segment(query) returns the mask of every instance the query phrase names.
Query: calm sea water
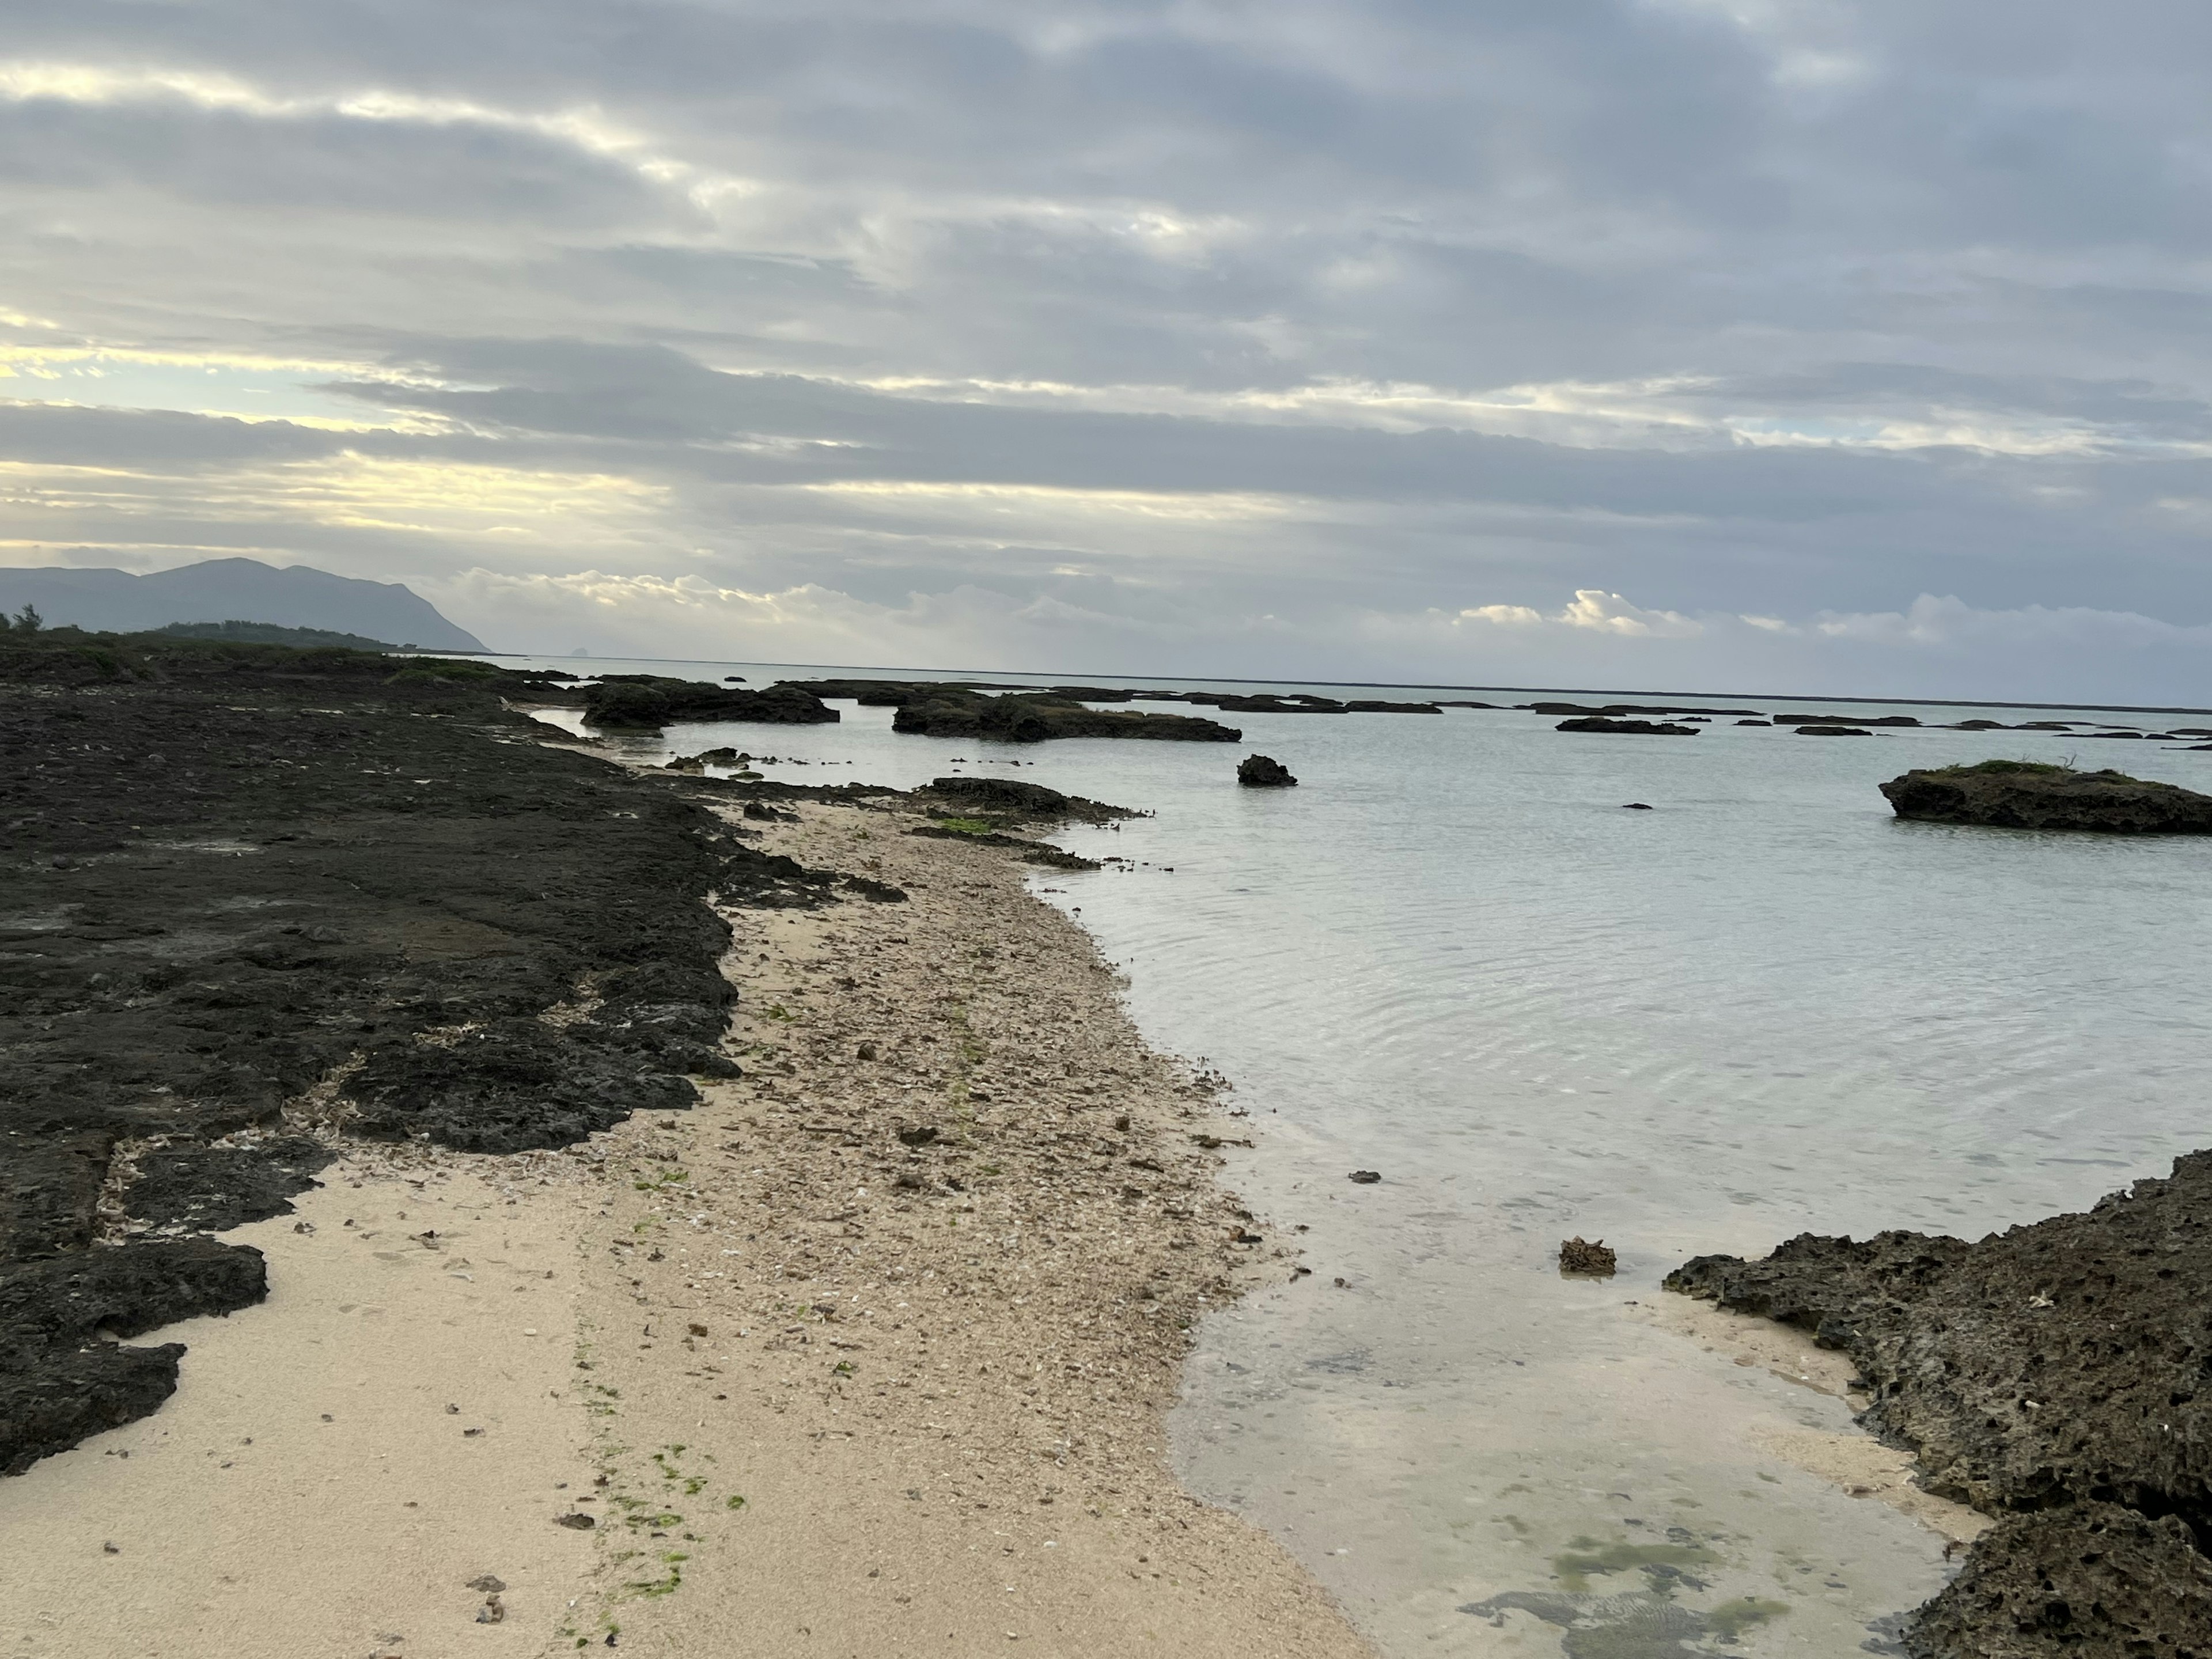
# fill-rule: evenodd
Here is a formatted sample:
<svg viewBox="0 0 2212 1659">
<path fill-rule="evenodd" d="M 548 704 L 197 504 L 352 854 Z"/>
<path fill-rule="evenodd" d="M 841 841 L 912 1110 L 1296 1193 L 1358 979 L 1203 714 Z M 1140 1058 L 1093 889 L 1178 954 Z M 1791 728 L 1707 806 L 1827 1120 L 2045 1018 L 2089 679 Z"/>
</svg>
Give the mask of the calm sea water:
<svg viewBox="0 0 2212 1659">
<path fill-rule="evenodd" d="M 1791 1234 L 1917 1228 L 1972 1237 L 2087 1202 L 2212 1139 L 2201 1082 L 2211 1024 L 2197 981 L 2212 905 L 2212 842 L 2046 836 L 1899 823 L 1875 786 L 1909 767 L 1992 757 L 2075 759 L 2212 791 L 2212 754 L 2068 734 L 1929 731 L 1820 739 L 1717 720 L 1693 739 L 1566 734 L 1530 713 L 1451 710 L 1439 715 L 1240 716 L 1242 746 L 1067 741 L 1011 751 L 890 733 L 889 712 L 847 706 L 836 727 L 678 727 L 653 755 L 725 744 L 780 757 L 769 776 L 911 785 L 951 770 L 997 770 L 1157 814 L 1063 842 L 1133 860 L 1127 872 L 1042 878 L 1129 976 L 1131 1007 L 1155 1044 L 1217 1065 L 1261 1131 L 1231 1177 L 1313 1270 L 1210 1321 L 1190 1367 L 1175 1449 L 1188 1480 L 1279 1534 L 1391 1654 L 1854 1654 L 1943 1581 L 1939 1539 L 1765 1449 L 1781 1432 L 1850 1433 L 1844 1407 L 1651 1322 L 1660 1277 L 1691 1254 L 1763 1252 Z M 1552 1256 L 1572 1233 L 1613 1243 L 1623 1270 L 1610 1284 L 1562 1280 Z M 1276 793 L 1237 788 L 1235 760 L 1256 749 L 1288 763 L 1302 787 Z M 1904 708 L 1928 720 L 2046 718 L 2015 711 Z M 756 684 L 811 672 L 728 665 Z M 2082 714 L 2160 731 L 2153 716 Z"/>
</svg>

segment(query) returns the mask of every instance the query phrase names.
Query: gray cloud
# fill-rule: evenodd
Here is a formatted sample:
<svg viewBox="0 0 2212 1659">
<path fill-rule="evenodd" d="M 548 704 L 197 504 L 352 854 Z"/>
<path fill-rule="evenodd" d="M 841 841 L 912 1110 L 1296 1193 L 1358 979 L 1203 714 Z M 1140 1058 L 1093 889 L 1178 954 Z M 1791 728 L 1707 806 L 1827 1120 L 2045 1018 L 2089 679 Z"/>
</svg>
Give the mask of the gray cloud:
<svg viewBox="0 0 2212 1659">
<path fill-rule="evenodd" d="M 2099 659 L 2030 653 L 2047 686 L 2153 655 L 2187 659 L 2212 602 L 2203 546 L 2212 521 L 2212 303 L 2202 272 L 2211 118 L 2197 85 L 2212 19 L 2175 0 L 2094 14 L 2046 0 L 1761 5 L 1669 0 L 1469 7 L 1426 0 L 1019 5 L 1013 0 L 537 0 L 37 4 L 0 3 L 0 447 L 14 471 L 0 535 L 25 558 L 165 560 L 216 547 L 293 554 L 573 628 L 592 617 L 771 616 L 666 593 L 826 593 L 801 609 L 921 651 L 926 627 L 1072 629 L 1135 661 L 1265 640 L 1317 674 L 1375 648 L 1462 650 L 1419 619 L 1504 605 L 1549 617 L 1578 588 L 1691 617 L 1780 617 L 1799 630 L 1701 624 L 1667 647 L 1771 665 L 1935 661 L 1985 673 L 2006 641 L 2065 635 Z M 1819 629 L 1819 616 L 1909 617 L 1923 592 L 2019 623 Z M 1515 637 L 1565 665 L 1640 637 L 1570 620 Z M 1947 627 L 1984 656 L 1928 643 Z"/>
</svg>

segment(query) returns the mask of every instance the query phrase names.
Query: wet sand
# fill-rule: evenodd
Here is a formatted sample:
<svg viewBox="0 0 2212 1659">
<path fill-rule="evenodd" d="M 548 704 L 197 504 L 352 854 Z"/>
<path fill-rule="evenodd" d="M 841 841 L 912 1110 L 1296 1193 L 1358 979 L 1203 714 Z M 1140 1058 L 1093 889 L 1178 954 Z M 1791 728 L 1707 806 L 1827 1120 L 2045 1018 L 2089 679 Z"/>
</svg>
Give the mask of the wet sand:
<svg viewBox="0 0 2212 1659">
<path fill-rule="evenodd" d="M 1166 1468 L 1164 1421 L 1194 1319 L 1250 1280 L 1289 1278 L 1295 1255 L 1221 1191 L 1206 1139 L 1241 1135 L 1206 1081 L 1146 1050 L 1120 1006 L 1115 981 L 1081 931 L 1025 892 L 1026 869 L 994 848 L 902 834 L 918 818 L 811 804 L 757 844 L 899 885 L 907 903 L 844 902 L 809 913 L 732 909 L 744 1079 L 709 1085 L 694 1111 L 646 1113 L 566 1152 L 480 1158 L 438 1151 L 355 1152 L 288 1216 L 224 1236 L 269 1252 L 272 1291 L 266 1304 L 165 1332 L 189 1343 L 182 1388 L 161 1411 L 0 1484 L 0 1546 L 19 1592 L 0 1613 L 0 1652 L 40 1659 L 556 1652 L 586 1644 L 654 1655 L 758 1651 L 1352 1656 L 1370 1652 L 1313 1582 L 1271 1538 L 1181 1491 Z M 479 1623 L 494 1577 L 500 1622 Z"/>
</svg>

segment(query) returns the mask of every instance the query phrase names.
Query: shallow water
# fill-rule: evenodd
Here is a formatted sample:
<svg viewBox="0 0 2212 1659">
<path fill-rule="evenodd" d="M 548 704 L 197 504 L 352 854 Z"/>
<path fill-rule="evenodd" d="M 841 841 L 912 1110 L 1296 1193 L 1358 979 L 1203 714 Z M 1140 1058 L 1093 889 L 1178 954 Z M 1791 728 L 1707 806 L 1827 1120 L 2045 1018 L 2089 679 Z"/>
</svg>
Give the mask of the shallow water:
<svg viewBox="0 0 2212 1659">
<path fill-rule="evenodd" d="M 1565 734 L 1528 713 L 1450 710 L 1441 715 L 1241 716 L 1243 746 L 1069 741 L 1019 750 L 1021 777 L 1158 813 L 1066 844 L 1135 861 L 1128 871 L 1043 878 L 1129 975 L 1131 1006 L 1156 1044 L 1218 1066 L 1264 1131 L 1231 1175 L 1314 1273 L 1261 1292 L 1205 1326 L 1176 1425 L 1176 1451 L 1191 1485 L 1277 1532 L 1391 1654 L 1852 1654 L 1943 1581 L 1936 1536 L 1762 1449 L 1778 1429 L 1850 1431 L 1841 1403 L 1716 1353 L 1650 1320 L 1665 1270 L 1705 1250 L 1761 1253 L 1790 1234 L 1913 1227 L 1971 1236 L 2076 1206 L 2209 1139 L 2192 1085 L 2209 1025 L 2190 975 L 2207 920 L 2212 842 L 2029 835 L 1898 823 L 1874 786 L 1908 767 L 2002 756 L 2101 763 L 2212 791 L 2212 754 L 2049 733 L 1915 731 L 1819 739 L 1717 721 L 1695 739 Z M 684 752 L 716 744 L 849 766 L 765 769 L 793 781 L 915 781 L 1004 763 L 975 744 L 891 735 L 888 712 L 848 706 L 838 727 L 686 726 L 669 737 Z M 1559 1239 L 1578 1232 L 1618 1247 L 1622 1273 L 1610 1283 L 1562 1280 L 1552 1262 Z M 1239 790 L 1233 761 L 1255 749 L 1284 760 L 1304 781 L 1293 792 Z M 791 672 L 727 665 L 757 684 Z M 1933 720 L 1984 711 L 1904 708 Z"/>
</svg>

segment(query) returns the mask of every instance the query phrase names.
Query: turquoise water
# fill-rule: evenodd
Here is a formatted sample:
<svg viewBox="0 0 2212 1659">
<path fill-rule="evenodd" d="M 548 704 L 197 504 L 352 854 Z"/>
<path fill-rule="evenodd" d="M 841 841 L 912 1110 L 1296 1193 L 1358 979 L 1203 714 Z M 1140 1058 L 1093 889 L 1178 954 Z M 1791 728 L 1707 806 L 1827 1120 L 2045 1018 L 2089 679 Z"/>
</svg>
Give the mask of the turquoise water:
<svg viewBox="0 0 2212 1659">
<path fill-rule="evenodd" d="M 1666 1629 L 1662 1604 L 1704 1624 L 1627 1652 L 1850 1653 L 1942 1581 L 1939 1540 L 1915 1523 L 1759 1450 L 1761 1425 L 1848 1433 L 1844 1407 L 1649 1322 L 1664 1271 L 1702 1251 L 1762 1252 L 1792 1234 L 1923 1228 L 1969 1237 L 2076 1206 L 2209 1142 L 2199 1081 L 2209 1024 L 2196 981 L 2212 890 L 2212 840 L 2046 836 L 1899 823 L 1875 786 L 1909 767 L 2002 757 L 2080 760 L 2212 791 L 2212 754 L 2068 734 L 1912 730 L 1856 739 L 1713 723 L 1693 739 L 1562 733 L 1530 713 L 1451 710 L 1440 715 L 1237 716 L 1243 745 L 1064 742 L 1020 750 L 1019 776 L 1157 815 L 1062 840 L 1135 860 L 1130 871 L 1043 879 L 1128 975 L 1130 1006 L 1154 1043 L 1220 1067 L 1263 1132 L 1231 1176 L 1315 1270 L 1211 1321 L 1192 1363 L 1176 1450 L 1193 1486 L 1275 1531 L 1320 1574 L 1388 1653 L 1575 1653 L 1608 1618 Z M 727 744 L 783 757 L 769 776 L 900 784 L 1005 763 L 976 744 L 892 735 L 888 712 L 848 706 L 838 727 L 680 727 L 669 748 Z M 1612 1242 L 1623 1271 L 1610 1285 L 1560 1280 L 1551 1261 L 1561 1237 Z M 1304 781 L 1291 792 L 1239 790 L 1234 762 L 1255 749 L 1285 761 Z M 1655 1542 L 1680 1556 L 1580 1577 L 1558 1562 Z M 1739 1630 L 1723 1615 L 1747 1595 L 1779 1613 Z M 1929 720 L 2042 713 L 1903 708 Z M 794 672 L 726 665 L 758 684 Z M 2159 730 L 2149 716 L 2081 715 Z"/>
</svg>

